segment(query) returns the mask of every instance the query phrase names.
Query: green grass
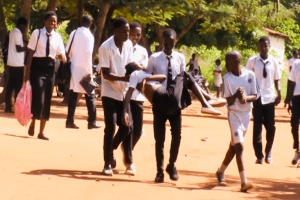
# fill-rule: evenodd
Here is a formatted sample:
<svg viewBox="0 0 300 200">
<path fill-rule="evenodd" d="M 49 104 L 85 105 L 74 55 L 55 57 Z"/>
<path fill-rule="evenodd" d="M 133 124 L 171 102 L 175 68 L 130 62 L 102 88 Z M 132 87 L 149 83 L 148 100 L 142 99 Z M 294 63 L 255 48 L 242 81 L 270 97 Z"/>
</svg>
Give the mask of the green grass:
<svg viewBox="0 0 300 200">
<path fill-rule="evenodd" d="M 287 90 L 287 89 L 288 73 L 286 71 L 282 71 L 282 77 L 280 81 L 281 91 L 281 96 L 282 100 L 284 100 L 286 96 Z"/>
</svg>

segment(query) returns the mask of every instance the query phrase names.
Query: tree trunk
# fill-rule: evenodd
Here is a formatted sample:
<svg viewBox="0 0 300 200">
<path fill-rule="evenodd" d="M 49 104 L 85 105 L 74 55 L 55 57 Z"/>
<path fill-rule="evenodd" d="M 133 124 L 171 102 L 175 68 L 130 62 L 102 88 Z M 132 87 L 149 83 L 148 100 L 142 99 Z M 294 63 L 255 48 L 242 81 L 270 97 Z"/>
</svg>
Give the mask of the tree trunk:
<svg viewBox="0 0 300 200">
<path fill-rule="evenodd" d="M 77 6 L 76 21 L 77 27 L 80 27 L 81 26 L 82 18 L 82 17 L 84 13 L 84 4 L 83 0 L 77 0 Z"/>
<path fill-rule="evenodd" d="M 157 34 L 156 38 L 158 39 L 156 39 L 159 44 L 156 48 L 155 51 L 161 51 L 163 48 L 163 32 L 165 28 L 164 26 L 157 24 L 156 29 L 156 36 Z"/>
<path fill-rule="evenodd" d="M 23 0 L 21 4 L 21 13 L 20 13 L 22 17 L 25 17 L 28 21 L 28 25 L 24 33 L 23 37 L 24 41 L 28 41 L 28 36 L 29 36 L 28 32 L 30 21 L 31 4 L 33 2 L 30 0 Z"/>
<path fill-rule="evenodd" d="M 54 11 L 55 12 L 58 5 L 58 0 L 48 0 L 48 5 L 46 10 L 49 11 Z"/>
<path fill-rule="evenodd" d="M 181 38 L 192 28 L 199 18 L 199 16 L 195 16 L 189 23 L 188 25 L 187 23 L 187 26 L 183 28 L 181 32 L 177 35 L 177 41 Z"/>
<path fill-rule="evenodd" d="M 0 37 L 1 45 L 3 45 L 6 37 L 7 32 L 7 28 L 5 22 L 4 12 L 3 8 L 4 8 L 3 4 L 3 0 L 0 0 Z"/>
<path fill-rule="evenodd" d="M 96 29 L 94 33 L 95 42 L 94 45 L 93 56 L 93 60 L 95 60 L 98 49 L 100 45 L 101 39 L 105 24 L 106 20 L 107 14 L 111 6 L 111 4 L 107 1 L 101 1 L 100 4 L 99 11 L 97 16 L 95 20 L 95 25 Z"/>
</svg>

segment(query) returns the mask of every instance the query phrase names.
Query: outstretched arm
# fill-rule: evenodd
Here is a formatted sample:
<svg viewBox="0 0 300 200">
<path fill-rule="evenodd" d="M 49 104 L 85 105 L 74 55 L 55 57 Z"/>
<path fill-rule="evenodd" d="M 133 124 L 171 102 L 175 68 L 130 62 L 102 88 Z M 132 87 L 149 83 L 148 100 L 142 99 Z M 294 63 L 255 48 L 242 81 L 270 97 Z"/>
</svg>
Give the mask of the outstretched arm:
<svg viewBox="0 0 300 200">
<path fill-rule="evenodd" d="M 103 74 L 103 78 L 111 81 L 123 81 L 128 82 L 129 80 L 129 76 L 119 76 L 113 73 L 111 73 L 109 68 L 101 68 L 101 73 Z"/>
<path fill-rule="evenodd" d="M 166 78 L 166 76 L 161 74 L 157 74 L 159 75 L 153 75 L 150 77 L 145 78 L 146 81 L 156 81 L 163 82 Z"/>
<path fill-rule="evenodd" d="M 129 115 L 130 103 L 131 98 L 133 93 L 135 89 L 131 87 L 129 87 L 128 91 L 126 93 L 125 98 L 123 102 L 123 106 L 122 119 L 122 123 L 127 126 L 130 126 L 131 122 L 130 121 Z"/>
</svg>

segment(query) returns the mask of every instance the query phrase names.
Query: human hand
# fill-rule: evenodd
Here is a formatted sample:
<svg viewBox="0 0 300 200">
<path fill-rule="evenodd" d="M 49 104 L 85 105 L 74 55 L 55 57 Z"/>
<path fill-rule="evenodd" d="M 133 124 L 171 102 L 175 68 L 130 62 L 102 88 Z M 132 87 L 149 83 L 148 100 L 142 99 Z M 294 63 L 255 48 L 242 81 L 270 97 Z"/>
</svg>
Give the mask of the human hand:
<svg viewBox="0 0 300 200">
<path fill-rule="evenodd" d="M 129 127 L 131 123 L 130 124 L 130 120 L 128 112 L 124 111 L 123 110 L 122 118 L 122 122 L 125 126 Z"/>
<path fill-rule="evenodd" d="M 242 104 L 246 103 L 246 98 L 244 90 L 240 87 L 238 87 L 236 93 L 236 95 L 240 103 Z"/>
<path fill-rule="evenodd" d="M 281 101 L 281 94 L 278 94 L 275 100 L 275 106 L 277 106 Z"/>
<path fill-rule="evenodd" d="M 292 105 L 291 101 L 288 105 L 288 106 L 287 110 L 290 115 L 291 115 Z"/>
</svg>

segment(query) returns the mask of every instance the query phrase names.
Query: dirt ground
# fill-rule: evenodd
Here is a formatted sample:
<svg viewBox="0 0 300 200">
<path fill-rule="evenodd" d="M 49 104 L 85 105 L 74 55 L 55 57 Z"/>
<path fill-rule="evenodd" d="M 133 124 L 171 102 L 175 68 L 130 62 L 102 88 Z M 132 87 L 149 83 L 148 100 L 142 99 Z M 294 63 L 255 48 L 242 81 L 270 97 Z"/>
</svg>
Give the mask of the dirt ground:
<svg viewBox="0 0 300 200">
<path fill-rule="evenodd" d="M 45 133 L 51 141 L 43 141 L 36 138 L 37 133 L 34 137 L 27 136 L 27 128 L 19 125 L 13 114 L 7 114 L 3 112 L 4 104 L 0 105 L 0 199 L 7 200 L 15 199 L 19 200 L 36 199 L 34 200 L 79 199 L 89 200 L 96 199 L 179 199 L 223 199 L 300 199 L 300 168 L 290 165 L 294 154 L 292 147 L 292 136 L 290 132 L 289 116 L 281 104 L 276 109 L 276 124 L 277 130 L 273 150 L 273 164 L 255 165 L 256 160 L 252 146 L 252 121 L 246 137 L 244 158 L 247 176 L 253 183 L 255 188 L 247 193 L 240 192 L 240 180 L 235 160 L 231 163 L 226 172 L 226 179 L 228 183 L 227 187 L 218 186 L 215 174 L 223 159 L 229 143 L 230 136 L 225 107 L 219 109 L 224 113 L 220 116 L 216 117 L 199 113 L 201 107 L 198 102 L 193 102 L 192 106 L 183 111 L 182 124 L 182 137 L 179 155 L 176 165 L 180 177 L 178 181 L 174 182 L 165 173 L 165 183 L 157 184 L 153 182 L 156 172 L 151 105 L 146 101 L 144 115 L 144 134 L 134 150 L 134 162 L 137 167 L 137 176 L 130 176 L 124 175 L 125 166 L 123 166 L 121 150 L 116 150 L 117 166 L 113 177 L 108 177 L 101 175 L 103 164 L 103 128 L 90 130 L 87 129 L 87 112 L 84 101 L 81 99 L 76 111 L 75 123 L 81 128 L 77 130 L 65 129 L 65 122 L 67 107 L 61 104 L 62 99 L 54 97 L 51 112 L 51 118 L 46 126 Z M 169 157 L 170 133 L 168 127 L 166 136 L 165 149 L 165 166 Z M 97 101 L 97 112 L 98 122 L 103 124 L 103 113 L 101 101 Z M 200 140 L 208 136 L 208 142 Z M 265 131 L 263 141 L 265 145 Z"/>
</svg>

